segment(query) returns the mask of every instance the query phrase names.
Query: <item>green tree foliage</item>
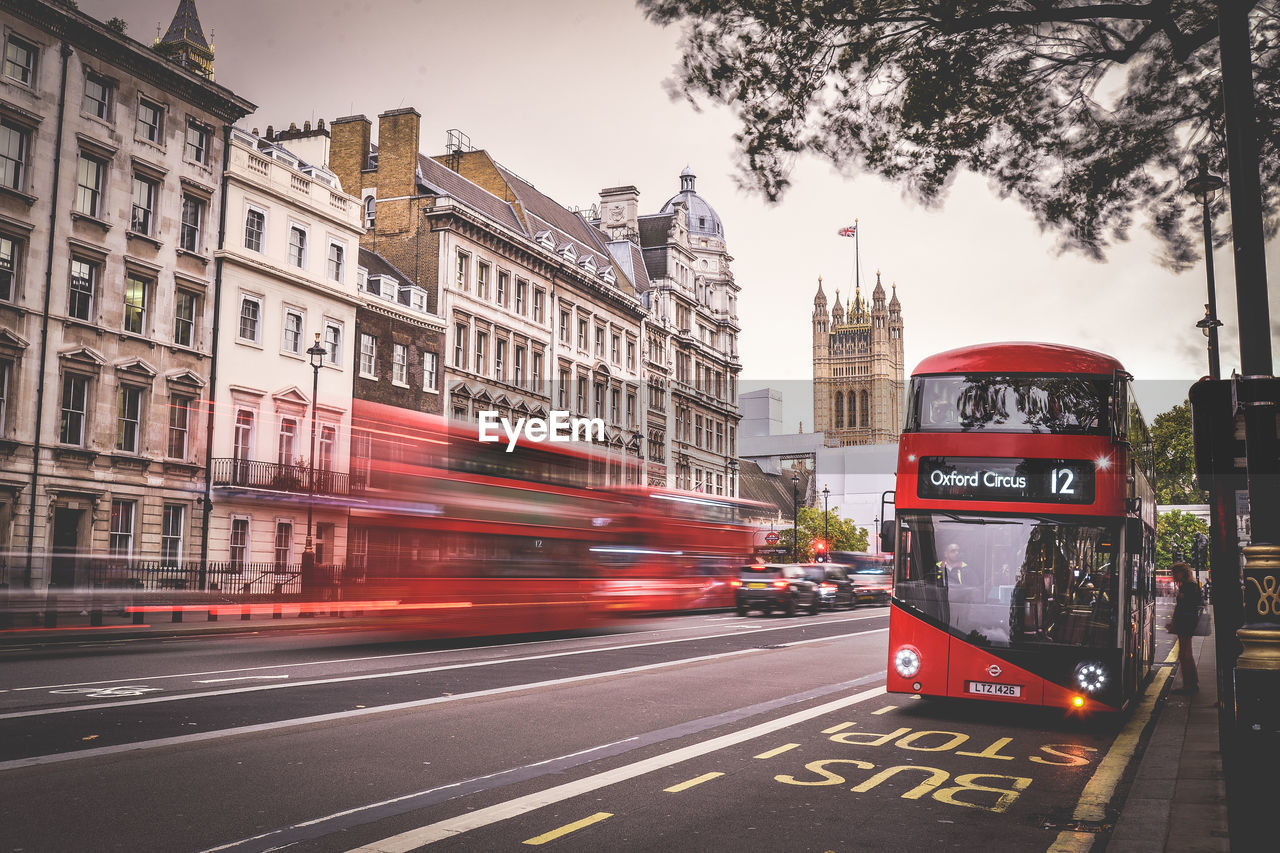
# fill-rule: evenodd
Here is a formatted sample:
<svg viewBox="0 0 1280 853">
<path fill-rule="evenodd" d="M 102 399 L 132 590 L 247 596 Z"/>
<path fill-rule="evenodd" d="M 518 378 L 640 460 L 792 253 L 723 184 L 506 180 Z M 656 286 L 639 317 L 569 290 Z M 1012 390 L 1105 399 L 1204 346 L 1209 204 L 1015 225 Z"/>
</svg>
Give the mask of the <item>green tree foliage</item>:
<svg viewBox="0 0 1280 853">
<path fill-rule="evenodd" d="M 1158 516 L 1157 525 L 1157 547 L 1156 562 L 1158 571 L 1167 571 L 1174 561 L 1173 552 L 1175 548 L 1181 552 L 1182 561 L 1192 564 L 1192 555 L 1197 533 L 1208 536 L 1209 530 L 1207 522 L 1194 515 L 1176 510 Z"/>
<path fill-rule="evenodd" d="M 845 170 L 870 171 L 901 182 L 922 203 L 937 203 L 960 168 L 988 177 L 1001 195 L 1015 197 L 1033 213 L 1041 227 L 1058 233 L 1062 245 L 1099 259 L 1112 241 L 1126 240 L 1137 211 L 1145 211 L 1150 227 L 1164 242 L 1166 264 L 1179 269 L 1191 263 L 1199 252 L 1200 209 L 1189 202 L 1182 185 L 1196 170 L 1196 153 L 1208 152 L 1212 169 L 1225 172 L 1225 153 L 1215 1 L 1207 0 L 1137 0 L 1107 4 L 1031 0 L 637 0 L 649 18 L 661 25 L 683 23 L 682 59 L 672 86 L 696 105 L 702 99 L 730 106 L 739 118 L 740 181 L 775 201 L 785 191 L 796 156 L 811 151 Z M 1264 212 L 1274 234 L 1280 195 L 1280 0 L 1259 0 L 1251 17 Z M 1212 210 L 1224 216 L 1227 201 L 1219 199 Z"/>
<path fill-rule="evenodd" d="M 1199 504 L 1208 502 L 1207 493 L 1199 488 L 1195 479 L 1195 466 L 1190 404 L 1185 402 L 1157 416 L 1152 426 L 1152 437 L 1154 446 L 1157 500 L 1162 504 Z"/>
<path fill-rule="evenodd" d="M 826 511 L 826 532 L 830 551 L 846 551 L 863 552 L 868 550 L 869 536 L 867 529 L 856 526 L 852 521 L 840 517 L 838 507 Z M 814 541 L 822 539 L 824 534 L 823 511 L 817 508 L 801 507 L 798 514 L 799 547 L 799 560 L 810 561 L 815 557 Z M 786 555 L 773 558 L 771 562 L 791 562 L 792 549 L 792 526 L 776 531 L 780 538 L 777 548 L 786 548 Z"/>
</svg>

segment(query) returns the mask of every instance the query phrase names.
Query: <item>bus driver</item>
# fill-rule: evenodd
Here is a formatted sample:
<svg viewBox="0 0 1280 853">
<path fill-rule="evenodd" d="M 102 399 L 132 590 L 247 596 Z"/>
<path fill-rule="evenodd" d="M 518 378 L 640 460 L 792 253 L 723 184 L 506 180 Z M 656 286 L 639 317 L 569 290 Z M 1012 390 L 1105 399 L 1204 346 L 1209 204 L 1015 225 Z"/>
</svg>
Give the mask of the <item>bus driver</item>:
<svg viewBox="0 0 1280 853">
<path fill-rule="evenodd" d="M 963 572 L 969 565 L 960 558 L 960 549 L 958 543 L 951 543 L 946 546 L 943 559 L 936 564 L 936 581 L 949 586 L 959 585 L 963 583 Z"/>
</svg>

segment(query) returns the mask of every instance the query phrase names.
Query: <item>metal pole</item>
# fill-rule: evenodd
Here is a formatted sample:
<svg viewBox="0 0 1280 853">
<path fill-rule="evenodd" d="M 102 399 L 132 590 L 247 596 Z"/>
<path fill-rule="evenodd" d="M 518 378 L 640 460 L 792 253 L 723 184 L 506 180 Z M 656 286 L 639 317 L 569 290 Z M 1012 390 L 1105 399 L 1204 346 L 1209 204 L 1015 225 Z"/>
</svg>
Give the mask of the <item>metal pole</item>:
<svg viewBox="0 0 1280 853">
<path fill-rule="evenodd" d="M 798 475 L 793 475 L 793 559 L 793 563 L 799 563 L 798 554 L 798 484 L 799 480 Z"/>
<path fill-rule="evenodd" d="M 1211 379 L 1219 379 L 1221 375 L 1220 368 L 1218 329 L 1220 323 L 1217 318 L 1214 264 L 1209 206 L 1210 196 L 1206 193 L 1203 197 L 1202 205 L 1206 271 L 1208 296 L 1207 315 L 1205 319 L 1207 325 L 1209 370 Z M 1208 155 L 1201 155 L 1201 171 L 1204 172 Z"/>
<path fill-rule="evenodd" d="M 1236 723 L 1230 734 L 1224 733 L 1224 761 L 1232 803 L 1228 814 L 1231 837 L 1245 847 L 1267 836 L 1273 829 L 1270 819 L 1274 805 L 1274 770 L 1280 755 L 1280 607 L 1275 592 L 1280 567 L 1280 493 L 1276 480 L 1276 400 L 1250 395 L 1248 385 L 1272 374 L 1271 325 L 1267 291 L 1259 149 L 1254 113 L 1252 50 L 1249 16 L 1257 0 L 1218 0 L 1219 40 L 1230 195 L 1242 375 L 1234 383 L 1244 418 L 1246 468 L 1251 520 L 1251 544 L 1245 547 L 1243 627 L 1236 633 L 1244 649 L 1237 660 L 1218 660 L 1218 666 L 1235 666 Z"/>
</svg>

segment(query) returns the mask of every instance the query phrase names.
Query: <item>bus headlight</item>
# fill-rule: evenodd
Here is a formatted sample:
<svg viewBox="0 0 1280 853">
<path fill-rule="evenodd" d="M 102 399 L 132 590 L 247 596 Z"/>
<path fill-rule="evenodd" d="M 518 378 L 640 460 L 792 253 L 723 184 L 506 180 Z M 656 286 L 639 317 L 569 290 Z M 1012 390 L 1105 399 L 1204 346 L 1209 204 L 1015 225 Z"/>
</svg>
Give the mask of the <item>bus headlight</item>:
<svg viewBox="0 0 1280 853">
<path fill-rule="evenodd" d="M 1083 662 L 1075 668 L 1075 681 L 1081 690 L 1091 694 L 1101 691 L 1109 679 L 1109 675 L 1105 666 L 1099 662 Z"/>
<path fill-rule="evenodd" d="M 894 667 L 899 676 L 903 678 L 911 678 L 919 672 L 921 660 L 918 650 L 909 646 L 903 646 L 898 649 L 894 657 Z"/>
</svg>

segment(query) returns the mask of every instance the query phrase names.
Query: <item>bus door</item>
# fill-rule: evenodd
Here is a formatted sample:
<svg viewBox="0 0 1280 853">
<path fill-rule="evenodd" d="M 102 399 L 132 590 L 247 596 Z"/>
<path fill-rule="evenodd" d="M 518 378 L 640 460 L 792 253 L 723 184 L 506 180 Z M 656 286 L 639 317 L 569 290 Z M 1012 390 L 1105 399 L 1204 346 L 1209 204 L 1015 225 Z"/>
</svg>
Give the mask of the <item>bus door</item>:
<svg viewBox="0 0 1280 853">
<path fill-rule="evenodd" d="M 1147 641 L 1150 631 L 1148 608 L 1147 608 L 1149 581 L 1143 558 L 1143 526 L 1140 518 L 1127 518 L 1124 530 L 1125 592 L 1122 619 L 1124 658 L 1124 695 L 1127 700 L 1135 695 L 1151 654 Z"/>
</svg>

